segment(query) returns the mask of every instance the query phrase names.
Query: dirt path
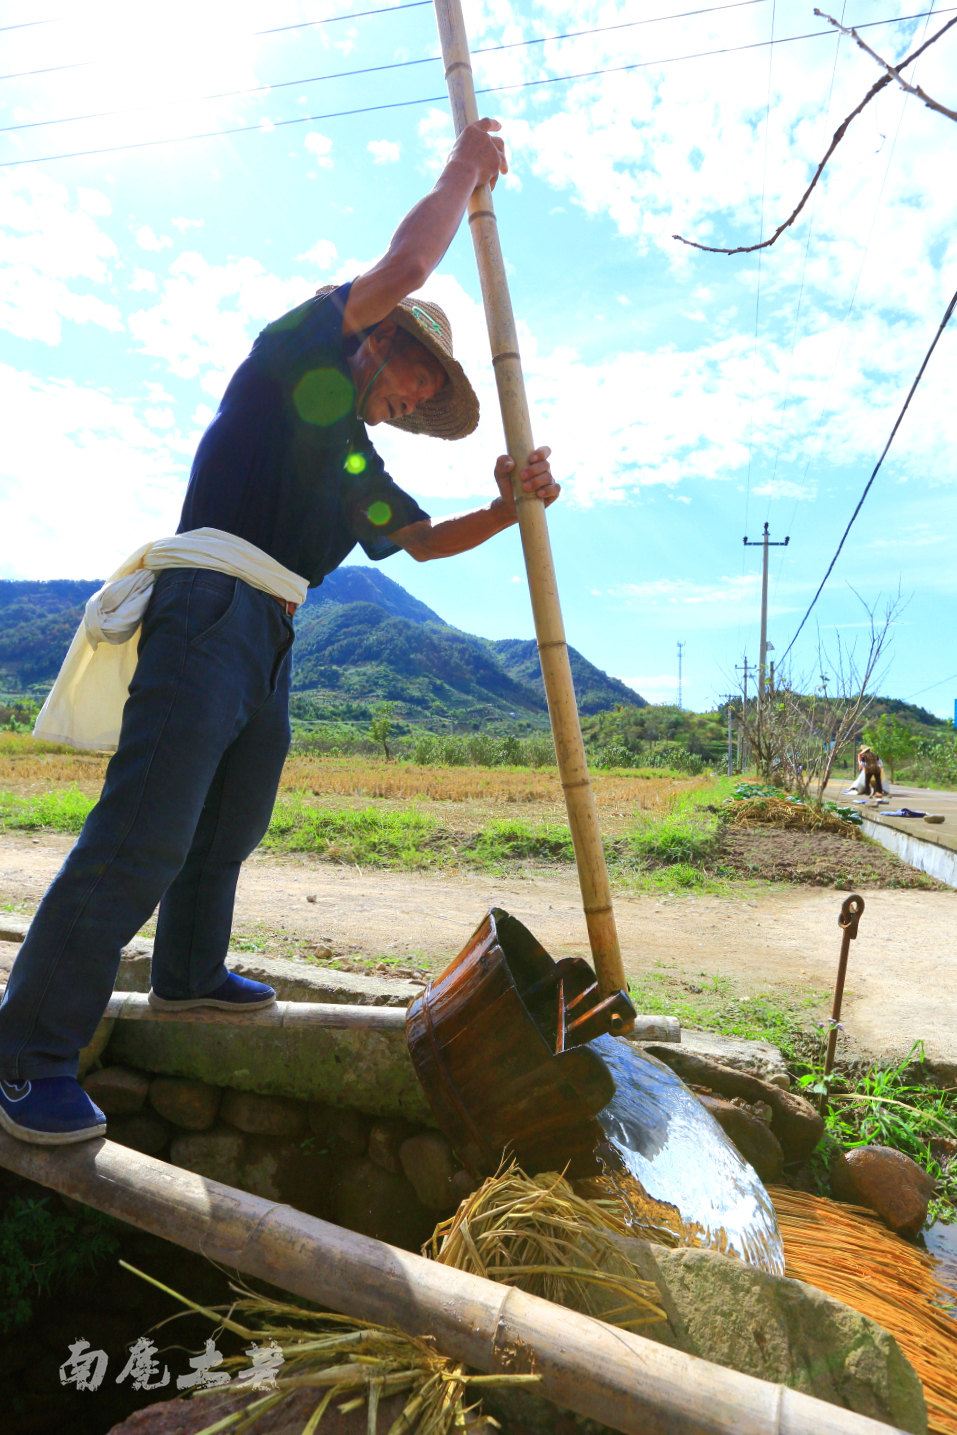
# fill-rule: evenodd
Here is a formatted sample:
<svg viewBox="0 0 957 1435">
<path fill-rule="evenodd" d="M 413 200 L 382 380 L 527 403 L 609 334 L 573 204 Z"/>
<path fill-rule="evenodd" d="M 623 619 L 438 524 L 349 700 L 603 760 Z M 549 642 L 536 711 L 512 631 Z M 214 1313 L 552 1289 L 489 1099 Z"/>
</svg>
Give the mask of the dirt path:
<svg viewBox="0 0 957 1435">
<path fill-rule="evenodd" d="M 322 863 L 311 857 L 273 857 L 257 854 L 244 868 L 237 904 L 235 935 L 265 940 L 266 952 L 307 955 L 324 946 L 337 955 L 381 956 L 422 965 L 443 966 L 459 949 L 488 906 L 501 905 L 525 922 L 554 955 L 589 955 L 575 874 L 543 872 L 507 880 L 468 873 L 444 875 L 365 871 Z M 652 976 L 658 967 L 694 980 L 717 975 L 729 978 L 739 993 L 823 994 L 833 986 L 839 942 L 837 920 L 842 893 L 785 886 L 745 897 L 623 895 L 616 897 L 616 910 L 627 971 L 634 976 Z M 939 891 L 867 890 L 860 935 L 852 950 L 843 1012 L 852 1048 L 861 1055 L 898 1058 L 918 1039 L 924 1040 L 929 1058 L 957 1070 L 957 1005 L 950 996 L 957 988 L 957 893 Z M 37 837 L 8 833 L 0 837 L 0 901 L 32 912 L 71 844 L 70 838 L 47 834 Z M 829 1000 L 821 1000 L 821 1016 L 829 1010 Z"/>
</svg>

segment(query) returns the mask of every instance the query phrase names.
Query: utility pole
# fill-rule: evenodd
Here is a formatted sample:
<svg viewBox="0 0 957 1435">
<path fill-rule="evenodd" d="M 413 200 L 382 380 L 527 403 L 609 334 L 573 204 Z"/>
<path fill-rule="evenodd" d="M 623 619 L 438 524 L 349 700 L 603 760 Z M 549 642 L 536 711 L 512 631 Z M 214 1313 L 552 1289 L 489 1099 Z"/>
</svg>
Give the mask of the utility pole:
<svg viewBox="0 0 957 1435">
<path fill-rule="evenodd" d="M 738 760 L 740 769 L 743 773 L 747 759 L 747 746 L 744 717 L 747 709 L 748 695 L 748 676 L 754 674 L 754 668 L 749 663 L 748 656 L 744 654 L 742 665 L 736 665 L 736 669 L 743 672 L 743 698 L 742 721 L 739 727 Z"/>
<path fill-rule="evenodd" d="M 683 648 L 685 645 L 683 641 L 678 641 L 677 646 L 678 675 L 677 698 L 677 706 L 680 711 L 682 708 L 682 658 Z"/>
<path fill-rule="evenodd" d="M 733 776 L 733 746 L 732 723 L 732 714 L 733 694 L 727 698 L 727 777 Z"/>
<path fill-rule="evenodd" d="M 787 546 L 789 542 L 789 535 L 782 541 L 770 541 L 769 536 L 769 525 L 765 521 L 762 539 L 753 541 L 744 536 L 743 542 L 745 546 L 761 546 L 763 550 L 760 643 L 758 665 L 757 694 L 759 703 L 764 694 L 768 644 L 767 639 L 768 552 L 769 546 Z"/>
</svg>

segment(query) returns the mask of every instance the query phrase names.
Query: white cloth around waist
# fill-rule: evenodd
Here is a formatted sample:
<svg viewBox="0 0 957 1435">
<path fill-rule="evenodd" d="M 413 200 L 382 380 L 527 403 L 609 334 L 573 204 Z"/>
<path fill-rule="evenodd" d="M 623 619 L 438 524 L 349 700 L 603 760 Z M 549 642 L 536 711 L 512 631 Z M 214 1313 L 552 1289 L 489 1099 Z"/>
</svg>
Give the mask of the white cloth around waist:
<svg viewBox="0 0 957 1435">
<path fill-rule="evenodd" d="M 87 602 L 84 617 L 33 729 L 36 737 L 82 749 L 111 750 L 117 746 L 123 710 L 137 662 L 138 636 L 158 570 L 181 567 L 201 568 L 229 574 L 278 599 L 298 604 L 304 601 L 308 587 L 307 580 L 289 570 L 254 545 L 230 533 L 213 528 L 201 528 L 150 543 L 137 550 Z"/>
</svg>

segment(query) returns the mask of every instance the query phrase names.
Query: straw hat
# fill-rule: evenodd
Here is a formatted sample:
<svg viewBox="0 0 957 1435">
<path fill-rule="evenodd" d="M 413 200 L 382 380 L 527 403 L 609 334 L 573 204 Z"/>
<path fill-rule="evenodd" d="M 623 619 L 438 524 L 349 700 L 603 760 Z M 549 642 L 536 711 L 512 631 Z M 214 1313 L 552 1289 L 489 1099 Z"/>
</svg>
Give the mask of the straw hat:
<svg viewBox="0 0 957 1435">
<path fill-rule="evenodd" d="M 406 298 L 387 316 L 437 359 L 446 373 L 448 381 L 438 394 L 406 415 L 385 421 L 408 432 L 425 434 L 450 440 L 461 439 L 475 430 L 479 417 L 479 401 L 462 367 L 453 356 L 451 327 L 446 312 L 437 304 L 426 300 Z M 326 285 L 317 290 L 317 297 L 325 298 L 339 286 Z"/>
</svg>

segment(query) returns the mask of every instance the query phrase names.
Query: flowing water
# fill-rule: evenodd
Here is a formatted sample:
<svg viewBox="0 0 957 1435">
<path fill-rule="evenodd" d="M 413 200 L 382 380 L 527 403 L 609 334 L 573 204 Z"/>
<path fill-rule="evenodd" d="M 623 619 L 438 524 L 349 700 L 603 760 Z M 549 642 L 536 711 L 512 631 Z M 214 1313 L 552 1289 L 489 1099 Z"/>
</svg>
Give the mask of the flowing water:
<svg viewBox="0 0 957 1435">
<path fill-rule="evenodd" d="M 758 1268 L 781 1275 L 784 1269 L 783 1247 L 771 1200 L 753 1168 L 743 1159 L 711 1115 L 669 1067 L 640 1053 L 632 1044 L 621 1038 L 602 1036 L 588 1043 L 609 1069 L 615 1081 L 615 1096 L 597 1116 L 607 1139 L 599 1153 L 608 1183 L 632 1208 L 636 1232 L 653 1227 L 669 1235 L 675 1244 L 712 1248 L 733 1255 Z"/>
<path fill-rule="evenodd" d="M 922 1232 L 921 1243 L 934 1260 L 937 1279 L 952 1290 L 957 1290 L 957 1223 L 944 1224 L 941 1220 L 928 1227 Z M 957 1321 L 957 1304 L 948 1302 L 946 1308 L 951 1316 Z"/>
</svg>

